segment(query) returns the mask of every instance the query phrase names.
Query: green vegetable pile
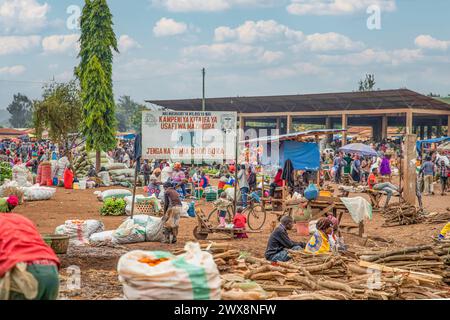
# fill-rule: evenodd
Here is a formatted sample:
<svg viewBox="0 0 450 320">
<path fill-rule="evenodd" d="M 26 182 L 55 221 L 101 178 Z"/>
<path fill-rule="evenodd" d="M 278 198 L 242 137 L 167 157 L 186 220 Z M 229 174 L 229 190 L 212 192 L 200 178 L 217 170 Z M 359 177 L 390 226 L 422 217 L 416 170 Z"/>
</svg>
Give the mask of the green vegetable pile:
<svg viewBox="0 0 450 320">
<path fill-rule="evenodd" d="M 110 198 L 110 199 L 105 200 L 104 204 L 100 210 L 101 215 L 105 216 L 109 215 L 114 216 L 120 216 L 125 214 L 125 210 L 126 204 L 125 200 L 121 199 Z"/>
<path fill-rule="evenodd" d="M 215 175 L 219 173 L 219 170 L 215 169 L 206 169 L 202 170 L 205 174 L 210 175 Z"/>
<path fill-rule="evenodd" d="M 11 180 L 12 178 L 12 169 L 10 164 L 5 162 L 0 162 L 0 184 L 1 184 L 7 179 Z"/>
</svg>

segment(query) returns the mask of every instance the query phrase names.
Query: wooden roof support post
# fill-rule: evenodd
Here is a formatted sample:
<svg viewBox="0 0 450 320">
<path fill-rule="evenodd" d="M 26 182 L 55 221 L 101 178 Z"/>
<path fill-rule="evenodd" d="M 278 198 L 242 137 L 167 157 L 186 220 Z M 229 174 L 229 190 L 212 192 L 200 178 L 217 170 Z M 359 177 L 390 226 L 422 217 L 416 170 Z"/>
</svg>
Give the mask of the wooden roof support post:
<svg viewBox="0 0 450 320">
<path fill-rule="evenodd" d="M 387 115 L 383 115 L 382 120 L 382 139 L 387 139 L 388 137 L 388 117 Z"/>
<path fill-rule="evenodd" d="M 417 135 L 411 134 L 406 134 L 404 139 L 404 148 L 403 153 L 404 157 L 403 170 L 403 179 L 404 185 L 403 197 L 406 202 L 414 206 L 416 202 L 416 147 Z"/>
<path fill-rule="evenodd" d="M 412 111 L 408 111 L 406 114 L 406 134 L 413 134 L 413 129 L 412 131 L 413 123 L 413 113 Z"/>
<path fill-rule="evenodd" d="M 342 114 L 342 129 L 348 130 L 347 129 L 347 114 Z M 347 133 L 345 130 L 342 134 L 342 146 L 345 146 L 347 143 Z"/>
<path fill-rule="evenodd" d="M 288 134 L 292 132 L 292 117 L 293 116 L 289 115 L 287 117 L 287 132 Z"/>
<path fill-rule="evenodd" d="M 448 123 L 447 136 L 450 137 L 450 114 L 448 117 Z"/>
</svg>

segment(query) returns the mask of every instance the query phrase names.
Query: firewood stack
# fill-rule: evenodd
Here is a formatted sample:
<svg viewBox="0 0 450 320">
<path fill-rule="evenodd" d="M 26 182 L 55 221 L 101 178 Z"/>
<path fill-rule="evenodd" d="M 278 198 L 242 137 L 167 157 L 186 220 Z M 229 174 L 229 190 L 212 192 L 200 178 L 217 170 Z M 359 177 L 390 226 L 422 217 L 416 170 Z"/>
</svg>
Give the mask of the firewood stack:
<svg viewBox="0 0 450 320">
<path fill-rule="evenodd" d="M 450 240 L 442 240 L 435 245 L 434 250 L 435 253 L 440 256 L 441 259 L 445 266 L 445 268 L 443 274 L 443 281 L 449 285 L 450 285 Z"/>
<path fill-rule="evenodd" d="M 385 219 L 383 226 L 387 227 L 403 225 L 409 225 L 419 223 L 423 221 L 424 217 L 421 210 L 417 209 L 415 206 L 405 203 L 397 204 L 389 207 L 381 213 Z"/>
<path fill-rule="evenodd" d="M 441 281 L 445 275 L 445 266 L 438 253 L 434 253 L 434 246 L 424 246 L 417 252 L 408 247 L 401 252 L 409 257 L 405 259 L 405 266 L 414 263 L 419 263 L 420 270 L 438 270 L 439 274 L 413 272 L 408 270 L 390 268 L 384 265 L 374 264 L 373 261 L 398 262 L 400 258 L 391 258 L 391 261 L 386 261 L 386 257 L 398 257 L 401 253 L 363 252 L 363 256 L 372 262 L 360 260 L 356 254 L 330 254 L 313 256 L 298 252 L 291 252 L 292 259 L 288 262 L 272 263 L 264 259 L 254 257 L 234 249 L 216 248 L 212 247 L 213 255 L 222 277 L 222 296 L 224 300 L 253 300 L 276 299 L 305 300 L 396 299 L 430 299 L 450 298 L 450 288 Z M 419 255 L 426 257 L 422 260 L 414 257 Z M 420 263 L 431 263 L 437 263 L 429 265 L 420 265 Z"/>
</svg>

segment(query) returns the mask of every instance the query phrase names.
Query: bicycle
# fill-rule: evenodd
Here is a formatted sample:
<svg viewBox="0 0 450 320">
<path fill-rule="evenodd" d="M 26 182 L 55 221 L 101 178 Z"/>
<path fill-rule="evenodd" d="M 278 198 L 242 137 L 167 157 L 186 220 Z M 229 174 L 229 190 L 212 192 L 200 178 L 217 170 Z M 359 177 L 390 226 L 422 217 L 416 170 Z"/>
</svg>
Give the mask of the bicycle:
<svg viewBox="0 0 450 320">
<path fill-rule="evenodd" d="M 242 213 L 247 216 L 247 224 L 250 230 L 261 230 L 265 223 L 267 218 L 267 214 L 265 209 L 263 205 L 255 200 L 250 194 L 248 197 L 247 206 Z M 227 206 L 226 223 L 233 223 L 234 213 L 234 205 Z M 214 215 L 219 223 L 219 218 L 217 208 L 214 208 L 208 215 L 208 221 L 212 221 Z"/>
</svg>

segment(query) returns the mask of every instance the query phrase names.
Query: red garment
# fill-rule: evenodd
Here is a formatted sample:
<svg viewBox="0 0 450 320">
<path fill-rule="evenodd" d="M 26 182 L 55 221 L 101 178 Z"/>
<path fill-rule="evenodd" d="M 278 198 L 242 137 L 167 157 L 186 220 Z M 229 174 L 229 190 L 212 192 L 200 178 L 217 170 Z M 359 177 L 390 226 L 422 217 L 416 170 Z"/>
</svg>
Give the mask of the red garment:
<svg viewBox="0 0 450 320">
<path fill-rule="evenodd" d="M 229 165 L 229 171 L 230 173 L 234 173 L 235 171 L 235 165 Z"/>
<path fill-rule="evenodd" d="M 4 276 L 6 272 L 12 268 L 18 263 L 25 262 L 29 262 L 37 260 L 47 260 L 55 262 L 59 268 L 60 261 L 52 249 L 42 240 L 41 236 L 35 226 L 29 219 L 17 214 L 10 214 L 0 213 L 0 278 Z"/>
<path fill-rule="evenodd" d="M 237 228 L 245 229 L 246 227 L 246 221 L 247 219 L 244 215 L 240 214 L 236 214 L 233 220 L 234 227 Z"/>
<path fill-rule="evenodd" d="M 278 185 L 280 187 L 284 186 L 283 185 L 282 175 L 282 171 L 278 171 L 274 179 L 274 183 Z"/>
<path fill-rule="evenodd" d="M 373 187 L 376 183 L 377 185 L 376 177 L 374 173 L 372 173 L 369 175 L 368 182 L 369 189 L 373 189 Z"/>
<path fill-rule="evenodd" d="M 64 172 L 64 185 L 65 189 L 72 189 L 73 187 L 74 174 L 73 173 L 71 169 L 66 168 Z"/>
<path fill-rule="evenodd" d="M 224 190 L 223 189 L 226 184 L 226 182 L 220 181 L 219 181 L 218 185 L 218 189 L 220 190 Z"/>
</svg>

